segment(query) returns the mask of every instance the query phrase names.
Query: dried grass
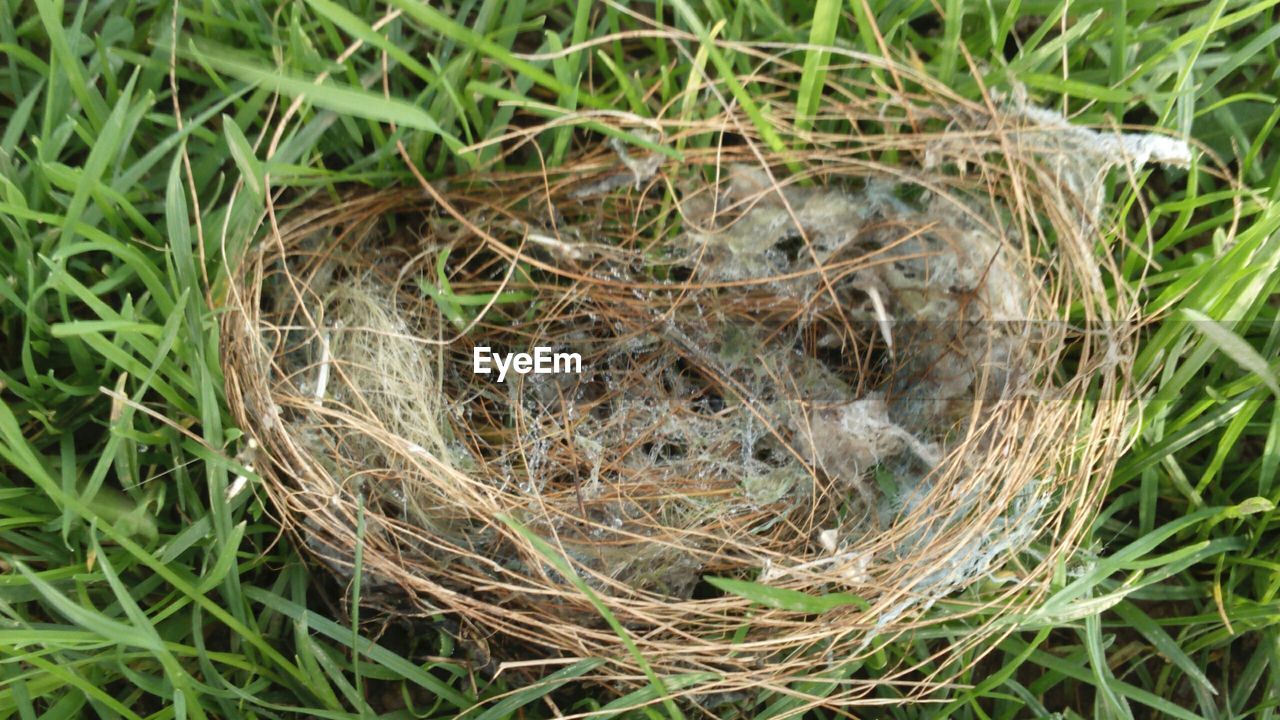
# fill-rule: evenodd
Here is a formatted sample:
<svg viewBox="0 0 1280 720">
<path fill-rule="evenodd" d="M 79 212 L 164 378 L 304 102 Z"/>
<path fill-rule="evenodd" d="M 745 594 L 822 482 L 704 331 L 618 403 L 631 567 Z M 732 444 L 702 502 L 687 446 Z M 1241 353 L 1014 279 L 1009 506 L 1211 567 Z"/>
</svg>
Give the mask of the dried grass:
<svg viewBox="0 0 1280 720">
<path fill-rule="evenodd" d="M 797 152 L 770 153 L 735 107 L 712 122 L 647 121 L 661 144 L 685 143 L 683 164 L 600 148 L 544 173 L 478 175 L 420 188 L 360 192 L 291 209 L 241 260 L 223 328 L 228 395 L 241 426 L 263 447 L 265 483 L 288 528 L 338 570 L 349 567 L 359 505 L 367 509 L 366 578 L 401 587 L 424 612 L 447 614 L 482 639 L 498 661 L 540 656 L 599 656 L 610 660 L 597 677 L 627 686 L 642 682 L 639 670 L 591 605 L 500 517 L 513 517 L 553 543 L 600 594 L 654 666 L 666 674 L 709 669 L 719 678 L 683 693 L 725 692 L 816 675 L 906 632 L 961 616 L 978 617 L 963 643 L 937 648 L 943 659 L 975 643 L 1041 595 L 1053 568 L 1070 557 L 1126 437 L 1134 305 L 1124 293 L 1107 295 L 1116 268 L 1098 245 L 1104 219 L 1090 183 L 1061 158 L 1091 136 L 1064 133 L 1016 106 L 967 102 L 902 68 L 875 61 L 911 88 L 886 101 L 856 84 L 834 89 L 822 115 L 843 124 L 841 132 L 788 137 Z M 583 354 L 582 375 L 509 377 L 504 385 L 471 373 L 471 348 L 479 344 L 515 351 L 542 344 Z M 751 579 L 812 594 L 847 590 L 867 600 L 819 615 L 769 609 L 697 586 L 704 574 Z M 439 285 L 438 263 L 458 296 L 523 293 L 486 306 L 463 305 L 465 333 L 418 284 Z M 912 698 L 931 691 L 949 678 L 901 666 L 882 675 Z M 832 700 L 856 704 L 870 685 L 850 682 Z M 522 152 L 539 128 L 506 137 L 505 152 Z M 788 106 L 771 105 L 785 138 Z"/>
</svg>

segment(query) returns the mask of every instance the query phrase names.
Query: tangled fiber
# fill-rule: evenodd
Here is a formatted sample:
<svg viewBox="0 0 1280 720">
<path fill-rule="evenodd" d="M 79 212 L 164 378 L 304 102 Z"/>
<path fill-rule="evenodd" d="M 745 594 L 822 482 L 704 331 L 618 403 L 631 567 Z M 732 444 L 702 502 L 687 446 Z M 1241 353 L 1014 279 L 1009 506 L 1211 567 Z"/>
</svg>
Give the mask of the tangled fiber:
<svg viewBox="0 0 1280 720">
<path fill-rule="evenodd" d="M 858 703 L 879 683 L 893 683 L 904 698 L 924 697 L 960 669 L 946 661 L 980 642 L 1041 598 L 1054 568 L 1069 560 L 1127 435 L 1134 305 L 1111 257 L 1124 233 L 1096 190 L 1107 167 L 1180 160 L 1185 147 L 1165 139 L 1085 130 L 1017 100 L 964 101 L 922 75 L 878 61 L 905 89 L 831 83 L 816 131 L 797 131 L 782 97 L 771 102 L 768 134 L 731 103 L 711 121 L 638 120 L 615 114 L 590 119 L 647 146 L 599 143 L 566 165 L 532 173 L 489 173 L 273 207 L 260 239 L 239 257 L 222 330 L 228 394 L 240 424 L 263 450 L 263 483 L 289 530 L 322 561 L 349 580 L 359 545 L 364 583 L 398 588 L 422 613 L 444 619 L 495 663 L 533 658 L 604 657 L 596 678 L 616 691 L 644 683 L 643 664 L 626 648 L 625 635 L 675 694 L 698 699 L 821 676 L 866 659 L 894 638 L 949 623 L 929 671 L 903 663 L 841 684 L 825 702 Z M 474 375 L 475 347 L 506 353 L 540 346 L 581 354 L 580 373 Z M 541 126 L 502 137 L 505 154 L 528 153 Z M 760 73 L 784 77 L 795 69 L 775 57 Z M 678 163 L 651 149 L 679 150 Z M 596 602 L 621 624 L 611 629 Z"/>
</svg>

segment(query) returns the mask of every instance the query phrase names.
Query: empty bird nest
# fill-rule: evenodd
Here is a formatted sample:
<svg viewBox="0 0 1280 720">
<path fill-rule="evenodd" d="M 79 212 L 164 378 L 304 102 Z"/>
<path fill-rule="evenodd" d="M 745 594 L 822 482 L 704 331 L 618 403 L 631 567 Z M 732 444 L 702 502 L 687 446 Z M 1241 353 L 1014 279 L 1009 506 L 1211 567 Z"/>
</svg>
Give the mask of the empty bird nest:
<svg viewBox="0 0 1280 720">
<path fill-rule="evenodd" d="M 920 697 L 959 670 L 945 661 L 1036 600 L 1085 528 L 1126 434 L 1132 310 L 1101 237 L 1118 232 L 1099 190 L 1108 168 L 1179 159 L 1184 147 L 1161 138 L 1085 130 L 1017 101 L 968 103 L 917 77 L 916 92 L 861 101 L 866 92 L 830 93 L 815 131 L 795 132 L 780 101 L 768 134 L 733 105 L 713 121 L 611 125 L 615 137 L 562 166 L 528 174 L 479 174 L 405 188 L 320 197 L 273 211 L 269 230 L 238 259 L 222 325 L 228 396 L 240 424 L 261 449 L 257 470 L 290 531 L 322 562 L 350 581 L 359 545 L 365 585 L 394 586 L 420 610 L 486 647 L 492 661 L 603 657 L 597 677 L 619 690 L 645 681 L 629 640 L 674 693 L 702 697 L 819 676 L 865 659 L 891 639 L 946 621 L 954 628 L 928 668 L 890 666 L 841 685 L 827 701 L 857 702 L 877 683 L 894 683 L 901 697 Z M 581 357 L 571 372 L 476 374 L 476 348 L 501 355 L 539 347 Z M 508 153 L 538 139 L 537 129 L 505 137 Z"/>
</svg>

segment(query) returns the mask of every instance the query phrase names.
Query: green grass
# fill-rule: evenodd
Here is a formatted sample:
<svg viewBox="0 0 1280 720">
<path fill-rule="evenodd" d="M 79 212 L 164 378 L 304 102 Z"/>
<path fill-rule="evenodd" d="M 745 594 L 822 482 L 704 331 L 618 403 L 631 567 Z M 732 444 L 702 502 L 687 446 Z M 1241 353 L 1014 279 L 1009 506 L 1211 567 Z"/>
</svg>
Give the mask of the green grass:
<svg viewBox="0 0 1280 720">
<path fill-rule="evenodd" d="M 334 0 L 80 3 L 5 0 L 0 16 L 0 633 L 0 718 L 448 717 L 527 718 L 600 709 L 602 717 L 653 717 L 679 713 L 663 696 L 699 679 L 669 676 L 616 701 L 563 692 L 596 661 L 575 662 L 533 686 L 485 679 L 449 636 L 363 611 L 352 589 L 313 569 L 280 532 L 225 407 L 213 300 L 225 293 L 223 250 L 241 247 L 263 209 L 265 178 L 288 199 L 349 187 L 414 184 L 395 143 L 430 177 L 516 163 L 490 144 L 517 116 L 572 117 L 575 123 L 543 137 L 542 154 L 554 164 L 607 130 L 574 110 L 615 109 L 650 117 L 687 90 L 719 78 L 770 144 L 780 147 L 750 55 L 705 44 L 708 38 L 802 44 L 797 100 L 813 109 L 838 48 L 918 62 L 966 96 L 1019 82 L 1039 104 L 1068 108 L 1081 123 L 1151 123 L 1195 138 L 1239 175 L 1241 185 L 1225 183 L 1204 156 L 1188 171 L 1146 171 L 1141 190 L 1119 192 L 1119 212 L 1134 222 L 1136 247 L 1114 249 L 1150 312 L 1158 314 L 1135 359 L 1144 391 L 1137 442 L 1121 462 L 1078 565 L 1063 567 L 1048 599 L 1034 611 L 1006 621 L 1006 635 L 958 659 L 963 683 L 936 704 L 877 708 L 871 716 L 960 718 L 1083 717 L 1272 718 L 1280 704 L 1280 534 L 1273 505 L 1280 501 L 1280 407 L 1276 402 L 1280 202 L 1280 10 L 1275 1 L 880 2 L 671 0 L 633 7 L 697 39 L 671 44 L 617 6 L 554 0 L 465 0 L 440 8 L 408 0 L 342 5 Z M 960 621 L 880 646 L 875 662 L 843 664 L 803 689 L 817 695 L 836 693 L 845 678 L 874 678 L 904 662 L 935 671 L 930 648 L 965 635 Z M 762 689 L 713 708 L 720 718 L 779 717 L 805 705 L 795 697 Z M 275 121 L 296 96 L 305 98 L 298 118 L 268 157 Z M 711 111 L 686 95 L 677 112 L 692 122 Z M 388 99 L 380 87 L 381 52 L 394 70 Z M 227 501 L 227 489 L 242 474 L 249 488 Z M 365 45 L 341 65 L 335 59 L 357 39 Z M 891 88 L 895 79 L 879 73 L 866 80 Z M 438 299 L 462 308 L 446 286 Z"/>
</svg>

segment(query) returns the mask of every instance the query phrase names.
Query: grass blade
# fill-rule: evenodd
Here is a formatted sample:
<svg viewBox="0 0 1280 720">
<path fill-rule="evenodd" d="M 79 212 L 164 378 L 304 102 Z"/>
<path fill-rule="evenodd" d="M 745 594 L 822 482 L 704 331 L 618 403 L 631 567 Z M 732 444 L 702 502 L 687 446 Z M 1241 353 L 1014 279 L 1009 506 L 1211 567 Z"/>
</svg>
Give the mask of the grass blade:
<svg viewBox="0 0 1280 720">
<path fill-rule="evenodd" d="M 797 104 L 801 117 L 796 120 L 797 129 L 803 131 L 812 127 L 813 119 L 819 107 L 826 75 L 826 67 L 830 53 L 819 48 L 834 44 L 840 17 L 840 0 L 818 0 L 814 7 L 813 17 L 808 43 L 813 46 L 807 50 L 801 78 Z"/>
<path fill-rule="evenodd" d="M 1193 322 L 1194 327 L 1222 352 L 1247 371 L 1257 376 L 1276 396 L 1280 397 L 1280 385 L 1268 362 L 1245 340 L 1220 323 L 1197 311 L 1185 308 L 1181 313 Z"/>
<path fill-rule="evenodd" d="M 462 148 L 462 143 L 438 125 L 434 119 L 418 106 L 396 98 L 388 98 L 366 90 L 330 83 L 317 83 L 316 79 L 287 74 L 269 69 L 251 61 L 246 60 L 225 49 L 205 45 L 193 50 L 193 54 L 219 71 L 290 97 L 300 97 L 317 106 L 340 114 L 389 123 L 437 134 L 452 148 Z"/>
</svg>

